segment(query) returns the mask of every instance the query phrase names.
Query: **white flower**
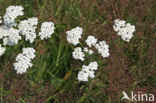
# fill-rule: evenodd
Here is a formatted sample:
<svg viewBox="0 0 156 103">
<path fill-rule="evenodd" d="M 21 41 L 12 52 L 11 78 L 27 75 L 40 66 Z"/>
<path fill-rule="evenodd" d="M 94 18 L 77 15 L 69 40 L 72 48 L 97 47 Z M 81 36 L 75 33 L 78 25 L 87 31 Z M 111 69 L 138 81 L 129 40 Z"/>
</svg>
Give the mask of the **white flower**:
<svg viewBox="0 0 156 103">
<path fill-rule="evenodd" d="M 92 78 L 96 77 L 95 76 L 94 72 L 95 73 L 94 71 L 90 69 L 90 66 L 86 66 L 84 65 L 83 64 L 82 69 L 83 72 L 88 74 L 88 77 Z"/>
<path fill-rule="evenodd" d="M 35 49 L 31 48 L 23 48 L 23 55 L 24 55 L 30 59 L 36 58 L 35 57 Z"/>
<path fill-rule="evenodd" d="M 4 53 L 6 49 L 5 48 L 1 46 L 1 43 L 0 45 L 0 55 L 1 57 Z"/>
<path fill-rule="evenodd" d="M 117 33 L 117 35 L 121 36 L 124 41 L 129 42 L 130 40 L 133 36 L 133 34 L 136 30 L 135 31 L 135 26 L 130 24 L 131 23 L 127 23 L 123 20 L 116 19 L 114 22 L 115 23 L 113 27 L 114 31 L 118 32 Z"/>
<path fill-rule="evenodd" d="M 76 59 L 81 59 L 79 60 L 84 61 L 84 57 L 85 57 L 84 53 L 80 47 L 77 47 L 77 49 L 76 47 L 72 53 L 73 58 Z"/>
<path fill-rule="evenodd" d="M 125 23 L 127 23 L 123 20 L 118 19 L 114 20 L 115 25 L 114 23 L 113 27 L 114 31 L 118 32 L 121 28 L 125 27 Z"/>
<path fill-rule="evenodd" d="M 87 53 L 89 52 L 87 51 L 89 51 L 87 47 L 85 47 L 83 51 Z"/>
<path fill-rule="evenodd" d="M 89 50 L 86 46 L 83 51 L 86 53 L 90 54 L 90 55 L 94 53 L 93 50 Z"/>
<path fill-rule="evenodd" d="M 83 29 L 79 27 L 78 27 L 71 29 L 71 30 L 66 32 L 67 36 L 67 41 L 72 44 L 75 45 L 77 45 L 79 42 L 79 38 L 80 40 L 83 30 Z"/>
<path fill-rule="evenodd" d="M 103 58 L 108 57 L 110 55 L 109 52 L 109 45 L 107 45 L 105 41 L 103 41 L 99 42 L 99 43 L 95 45 L 95 47 L 98 51 L 98 53 L 100 53 Z"/>
<path fill-rule="evenodd" d="M 33 18 L 35 17 L 31 18 L 26 19 L 28 20 L 21 21 L 21 22 L 18 26 L 21 33 L 21 34 L 25 36 L 26 41 L 30 41 L 30 43 L 33 43 L 36 38 L 36 30 L 38 22 L 38 18 Z"/>
<path fill-rule="evenodd" d="M 95 62 L 91 62 L 89 65 L 89 69 L 92 70 L 97 70 L 98 69 L 98 65 L 97 62 L 93 61 Z"/>
<path fill-rule="evenodd" d="M 6 10 L 6 12 L 3 18 L 4 20 L 4 24 L 8 26 L 11 26 L 16 25 L 15 20 L 18 16 L 20 16 L 24 15 L 23 10 L 24 8 L 21 6 L 9 6 Z"/>
<path fill-rule="evenodd" d="M 16 62 L 14 64 L 14 69 L 15 69 L 17 74 L 22 74 L 26 72 L 29 67 L 32 67 L 31 60 L 22 54 L 19 54 L 16 58 Z"/>
<path fill-rule="evenodd" d="M 89 50 L 88 53 L 91 55 L 94 53 L 93 50 Z"/>
<path fill-rule="evenodd" d="M 88 73 L 83 72 L 85 71 L 80 71 L 78 74 L 78 80 L 81 81 L 88 81 Z"/>
<path fill-rule="evenodd" d="M 94 46 L 95 46 L 95 45 L 97 41 L 97 39 L 93 36 L 88 36 L 88 37 L 85 41 L 86 43 L 89 47 Z"/>
<path fill-rule="evenodd" d="M 34 65 L 31 63 L 32 59 L 36 58 L 35 57 L 35 53 L 34 55 L 35 51 L 33 48 L 23 48 L 23 52 L 19 54 L 18 55 L 16 58 L 16 62 L 14 64 L 14 69 L 15 69 L 17 74 L 22 74 L 26 72 L 28 68 L 32 67 Z"/>
<path fill-rule="evenodd" d="M 55 26 L 54 28 L 54 23 L 52 22 L 44 22 L 43 24 L 42 22 L 41 28 L 41 32 L 40 30 L 39 35 L 41 39 L 41 40 L 46 39 L 51 37 L 51 36 L 54 32 Z"/>
<path fill-rule="evenodd" d="M 88 81 L 89 76 L 90 78 L 94 78 L 95 76 L 95 70 L 99 69 L 98 68 L 98 66 L 97 62 L 92 62 L 87 66 L 84 65 L 83 64 L 82 69 L 78 74 L 78 80 L 81 81 Z"/>
<path fill-rule="evenodd" d="M 2 23 L 1 16 L 0 17 L 0 25 Z"/>
<path fill-rule="evenodd" d="M 12 28 L 8 29 L 5 30 L 6 33 L 3 40 L 3 45 L 7 45 L 12 46 L 18 43 L 19 40 L 21 40 L 21 36 L 19 34 L 19 30 Z M 3 31 L 3 30 L 2 29 L 2 31 Z"/>
</svg>

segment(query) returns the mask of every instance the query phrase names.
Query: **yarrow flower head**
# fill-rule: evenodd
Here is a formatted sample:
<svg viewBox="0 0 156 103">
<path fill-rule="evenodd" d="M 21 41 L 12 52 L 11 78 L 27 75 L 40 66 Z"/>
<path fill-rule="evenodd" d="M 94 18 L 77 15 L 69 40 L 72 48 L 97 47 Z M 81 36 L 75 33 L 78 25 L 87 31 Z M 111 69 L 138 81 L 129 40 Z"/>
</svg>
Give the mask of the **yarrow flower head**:
<svg viewBox="0 0 156 103">
<path fill-rule="evenodd" d="M 16 25 L 15 20 L 18 16 L 20 16 L 24 15 L 23 10 L 24 8 L 21 6 L 9 6 L 6 10 L 6 12 L 3 18 L 4 20 L 4 24 L 10 27 Z"/>
<path fill-rule="evenodd" d="M 0 45 L 0 55 L 1 57 L 4 53 L 6 49 L 5 48 L 1 46 L 1 43 Z"/>
<path fill-rule="evenodd" d="M 36 38 L 36 30 L 38 22 L 38 18 L 36 18 L 32 17 L 34 18 L 29 18 L 26 20 L 21 21 L 21 22 L 18 26 L 21 33 L 21 34 L 25 36 L 26 41 L 30 41 L 30 43 L 33 43 Z"/>
<path fill-rule="evenodd" d="M 93 61 L 95 62 L 91 62 L 89 65 L 90 68 L 88 69 L 93 70 L 97 70 L 98 69 L 98 65 L 97 62 Z"/>
<path fill-rule="evenodd" d="M 95 45 L 97 41 L 97 39 L 93 36 L 88 36 L 88 37 L 85 41 L 86 43 L 89 47 L 94 46 L 95 46 Z"/>
<path fill-rule="evenodd" d="M 98 68 L 98 66 L 97 62 L 92 62 L 87 66 L 84 65 L 83 64 L 82 69 L 78 74 L 78 80 L 81 81 L 88 81 L 89 76 L 90 78 L 94 78 L 95 76 L 95 70 L 99 69 Z"/>
<path fill-rule="evenodd" d="M 39 35 L 41 39 L 41 40 L 46 39 L 51 37 L 51 36 L 54 32 L 55 26 L 54 28 L 54 23 L 52 22 L 44 22 L 43 24 L 42 22 L 41 28 L 41 32 L 40 30 Z"/>
<path fill-rule="evenodd" d="M 114 24 L 113 28 L 115 32 L 116 30 L 117 34 L 117 35 L 121 36 L 124 41 L 129 42 L 130 40 L 133 36 L 133 34 L 136 30 L 135 31 L 135 26 L 130 24 L 131 23 L 127 23 L 123 20 L 117 19 L 115 21 L 114 19 Z"/>
<path fill-rule="evenodd" d="M 36 58 L 35 57 L 35 53 L 34 55 L 35 51 L 36 53 L 35 49 L 31 48 L 23 48 L 23 56 L 24 54 L 27 58 L 32 59 Z"/>
<path fill-rule="evenodd" d="M 23 48 L 23 52 L 19 54 L 16 58 L 16 62 L 14 64 L 14 69 L 15 69 L 17 74 L 22 74 L 26 72 L 28 68 L 32 67 L 34 65 L 31 63 L 32 59 L 36 58 L 35 57 L 35 50 L 32 48 Z"/>
<path fill-rule="evenodd" d="M 21 36 L 19 34 L 19 30 L 12 28 L 7 29 L 5 30 L 6 34 L 4 36 L 3 41 L 3 45 L 7 45 L 12 46 L 17 44 L 20 39 L 21 41 Z M 2 29 L 2 31 L 3 31 L 3 30 Z"/>
<path fill-rule="evenodd" d="M 73 58 L 77 60 L 80 59 L 78 60 L 84 61 L 84 57 L 85 57 L 84 53 L 80 47 L 77 47 L 77 49 L 76 47 L 72 53 Z"/>
<path fill-rule="evenodd" d="M 80 40 L 83 30 L 83 29 L 79 27 L 75 27 L 77 28 L 73 28 L 72 30 L 66 32 L 67 36 L 67 41 L 72 44 L 75 45 L 77 45 L 79 42 L 79 38 Z"/>
<path fill-rule="evenodd" d="M 107 45 L 105 41 L 103 41 L 99 42 L 99 43 L 95 45 L 95 47 L 98 51 L 98 53 L 100 53 L 103 58 L 108 57 L 110 55 L 109 52 L 109 45 Z"/>
<path fill-rule="evenodd" d="M 81 81 L 88 81 L 88 76 L 89 76 L 87 72 L 81 71 L 79 71 L 78 76 L 78 80 Z"/>
</svg>

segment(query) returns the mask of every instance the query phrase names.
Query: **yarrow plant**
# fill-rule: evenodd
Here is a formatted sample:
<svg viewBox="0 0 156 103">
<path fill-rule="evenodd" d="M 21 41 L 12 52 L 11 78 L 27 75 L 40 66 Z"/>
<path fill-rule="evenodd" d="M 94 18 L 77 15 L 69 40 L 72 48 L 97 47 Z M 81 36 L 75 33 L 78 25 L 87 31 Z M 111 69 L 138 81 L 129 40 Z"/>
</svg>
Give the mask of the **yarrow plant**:
<svg viewBox="0 0 156 103">
<path fill-rule="evenodd" d="M 133 33 L 135 32 L 135 26 L 130 24 L 131 23 L 126 23 L 126 21 L 118 19 L 117 19 L 115 20 L 114 21 L 115 25 L 114 23 L 113 29 L 117 32 L 117 35 L 121 36 L 123 40 L 129 42 L 132 37 L 133 37 Z M 89 48 L 94 47 L 95 47 L 96 50 L 97 48 L 98 53 L 101 54 L 102 57 L 105 58 L 110 56 L 109 50 L 109 46 L 106 42 L 106 41 L 102 40 L 104 41 L 97 42 L 97 39 L 93 36 L 89 35 L 85 41 L 85 42 Z M 92 63 L 92 62 L 88 65 L 90 66 L 86 66 L 84 65 L 83 64 L 82 69 L 78 74 L 78 80 L 81 81 L 88 81 L 89 76 L 90 78 L 94 78 L 95 77 L 94 72 L 95 71 L 91 71 L 92 66 L 96 65 L 95 66 L 97 69 L 98 65 L 97 62 Z M 80 29 L 80 30 L 77 29 L 81 27 L 78 27 L 71 30 L 72 31 L 67 31 L 66 33 L 67 35 L 67 39 L 68 43 L 75 45 L 77 45 L 79 42 L 80 37 L 81 39 L 82 31 L 84 30 Z M 73 52 L 73 58 L 77 60 L 80 59 L 78 60 L 84 61 L 85 59 L 85 53 L 87 53 L 91 55 L 94 53 L 91 49 L 90 51 L 87 47 L 85 47 L 82 52 L 82 49 L 80 47 L 76 47 Z"/>
<path fill-rule="evenodd" d="M 44 22 L 41 24 L 41 28 L 37 36 L 36 30 L 38 25 L 38 18 L 34 17 L 29 18 L 25 20 L 22 20 L 19 24 L 17 23 L 16 22 L 17 17 L 20 16 L 24 15 L 23 9 L 25 9 L 21 6 L 9 6 L 6 10 L 6 12 L 2 19 L 1 15 L 0 18 L 0 24 L 3 23 L 0 27 L 0 38 L 3 42 L 3 47 L 0 43 L 0 56 L 1 56 L 5 53 L 6 49 L 4 46 L 12 46 L 17 45 L 24 35 L 25 41 L 30 41 L 28 42 L 33 43 L 36 39 L 38 35 L 42 41 L 43 40 L 50 38 L 52 34 L 54 34 L 55 27 L 53 22 Z M 91 56 L 95 53 L 92 49 L 94 47 L 103 58 L 109 57 L 110 56 L 109 49 L 109 45 L 104 40 L 99 42 L 98 41 L 94 36 L 90 35 L 89 35 L 85 41 L 87 47 L 83 47 L 84 46 L 80 43 L 80 39 L 82 38 L 83 29 L 80 27 L 76 27 L 66 32 L 67 36 L 67 40 L 69 44 L 73 44 L 75 46 L 79 43 L 81 47 L 76 47 L 72 53 L 73 58 L 77 60 L 81 60 L 81 63 L 85 61 L 86 54 L 90 54 L 88 55 Z M 28 48 L 23 48 L 22 53 L 18 54 L 15 61 L 14 65 L 14 69 L 15 69 L 17 74 L 22 74 L 26 72 L 28 68 L 32 67 L 33 66 L 32 61 L 35 57 L 35 48 L 34 50 L 32 46 Z M 126 23 L 126 21 L 118 19 L 116 19 L 115 21 L 114 19 L 114 24 L 113 28 L 117 33 L 117 35 L 121 36 L 123 40 L 129 42 L 132 37 L 133 37 L 133 33 L 135 32 L 135 26 L 130 24 L 131 23 Z M 98 62 L 94 61 L 90 62 L 88 66 L 84 65 L 83 64 L 82 69 L 78 74 L 78 80 L 81 81 L 88 81 L 90 77 L 91 78 L 95 78 L 95 70 L 98 70 Z"/>
<path fill-rule="evenodd" d="M 3 39 L 3 45 L 7 45 L 12 46 L 18 43 L 19 40 L 21 40 L 21 36 L 19 34 L 19 30 L 12 27 L 17 25 L 15 19 L 19 16 L 25 15 L 24 14 L 23 9 L 25 9 L 21 6 L 9 6 L 6 10 L 6 12 L 4 16 L 3 17 L 3 25 L 0 26 L 0 39 Z M 2 19 L 1 22 L 2 24 Z"/>
<path fill-rule="evenodd" d="M 35 17 L 29 18 L 20 22 L 19 24 L 17 23 L 16 22 L 17 17 L 20 16 L 24 15 L 23 9 L 25 9 L 21 6 L 9 6 L 6 10 L 6 12 L 4 16 L 3 15 L 3 20 L 1 20 L 2 19 L 0 15 L 0 22 L 1 23 L 3 24 L 0 27 L 0 40 L 1 38 L 3 42 L 3 46 L 13 46 L 17 44 L 18 44 L 19 40 L 21 40 L 24 35 L 25 39 L 25 40 L 31 42 L 29 43 L 33 43 L 35 40 L 37 36 L 39 36 L 41 40 L 51 38 L 51 36 L 54 32 L 55 27 L 53 22 L 46 22 L 42 23 L 40 31 L 38 35 L 37 35 L 36 31 L 38 22 L 38 18 Z M 35 49 L 34 49 L 31 47 L 27 48 L 23 48 L 22 54 L 21 52 L 16 58 L 16 62 L 14 64 L 14 69 L 15 69 L 17 74 L 22 74 L 26 72 L 28 68 L 32 67 L 34 65 L 30 62 L 35 58 Z M 2 47 L 0 43 L 0 56 L 2 56 L 5 52 L 6 51 L 5 47 Z"/>
<path fill-rule="evenodd" d="M 114 19 L 114 23 L 113 28 L 115 32 L 116 30 L 117 34 L 117 35 L 121 36 L 121 37 L 124 41 L 129 42 L 130 40 L 133 36 L 133 34 L 136 30 L 135 31 L 135 26 L 130 24 L 131 23 L 126 23 L 126 21 L 118 19 L 116 19 L 115 21 Z"/>
<path fill-rule="evenodd" d="M 110 55 L 109 52 L 109 45 L 107 45 L 105 41 L 102 41 L 98 43 L 96 38 L 94 36 L 90 35 L 89 35 L 85 41 L 85 43 L 86 43 L 88 47 L 85 47 L 83 49 L 80 47 L 76 47 L 72 53 L 73 58 L 77 60 L 81 60 L 83 62 L 85 59 L 86 53 L 90 55 L 93 55 L 94 51 L 90 49 L 87 48 L 90 47 L 88 48 L 95 47 L 97 49 L 98 53 L 100 53 L 103 58 L 105 58 L 109 56 Z M 78 74 L 78 80 L 81 81 L 88 81 L 89 76 L 90 78 L 94 78 L 95 76 L 95 71 L 93 71 L 98 69 L 98 64 L 95 60 L 94 62 L 92 62 L 87 66 L 84 65 L 83 64 L 82 69 Z M 80 30 L 80 27 L 77 27 L 71 30 L 72 31 L 68 31 L 66 32 L 67 36 L 67 39 L 68 43 L 75 45 L 77 45 L 79 42 L 81 46 L 81 44 L 79 40 L 80 39 L 82 35 L 82 30 L 83 32 L 82 27 Z"/>
</svg>

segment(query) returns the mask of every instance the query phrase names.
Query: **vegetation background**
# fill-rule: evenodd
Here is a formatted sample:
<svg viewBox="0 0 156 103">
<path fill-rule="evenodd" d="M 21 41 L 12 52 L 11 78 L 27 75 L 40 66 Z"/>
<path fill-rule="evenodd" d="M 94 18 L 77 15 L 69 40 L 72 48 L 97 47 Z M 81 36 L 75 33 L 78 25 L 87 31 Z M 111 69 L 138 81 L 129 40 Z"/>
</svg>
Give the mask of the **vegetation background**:
<svg viewBox="0 0 156 103">
<path fill-rule="evenodd" d="M 128 94 L 133 90 L 136 94 L 139 90 L 142 93 L 152 93 L 156 95 L 156 0 L 0 0 L 0 15 L 3 16 L 7 7 L 11 5 L 22 5 L 24 8 L 25 15 L 18 20 L 26 19 L 30 17 L 38 17 L 40 21 L 40 24 L 45 21 L 54 21 L 56 29 L 55 32 L 50 39 L 43 41 L 37 39 L 34 44 L 29 44 L 23 40 L 17 45 L 13 47 L 8 47 L 6 52 L 0 59 L 0 103 L 121 103 L 122 91 L 126 91 Z M 88 35 L 94 35 L 99 41 L 104 40 L 110 45 L 110 57 L 104 59 L 98 55 L 86 58 L 85 63 L 86 64 L 96 59 L 100 65 L 99 69 L 96 73 L 96 77 L 88 82 L 79 82 L 77 79 L 77 75 L 83 63 L 72 59 L 72 46 L 67 43 L 65 31 L 78 26 L 82 27 L 84 31 L 81 43 L 85 45 L 84 41 Z M 34 66 L 26 73 L 18 76 L 13 68 L 13 64 L 18 53 L 20 53 L 23 47 L 30 47 L 30 46 L 35 48 L 37 52 L 36 57 L 33 61 Z M 129 43 L 123 41 L 113 30 L 113 20 L 118 18 L 125 20 L 136 26 L 136 31 L 133 37 Z"/>
</svg>

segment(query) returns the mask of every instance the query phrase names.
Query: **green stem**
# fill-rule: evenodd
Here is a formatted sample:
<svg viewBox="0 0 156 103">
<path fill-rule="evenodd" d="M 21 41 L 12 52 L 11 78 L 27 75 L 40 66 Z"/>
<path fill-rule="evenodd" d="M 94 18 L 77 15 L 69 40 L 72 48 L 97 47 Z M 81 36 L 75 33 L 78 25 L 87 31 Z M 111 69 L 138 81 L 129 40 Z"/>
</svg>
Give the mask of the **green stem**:
<svg viewBox="0 0 156 103">
<path fill-rule="evenodd" d="M 79 43 L 82 48 L 84 47 L 82 43 L 80 41 Z"/>
<path fill-rule="evenodd" d="M 62 40 L 61 42 L 58 53 L 57 58 L 56 64 L 55 67 L 55 69 L 58 65 L 61 53 L 62 44 Z"/>
</svg>

